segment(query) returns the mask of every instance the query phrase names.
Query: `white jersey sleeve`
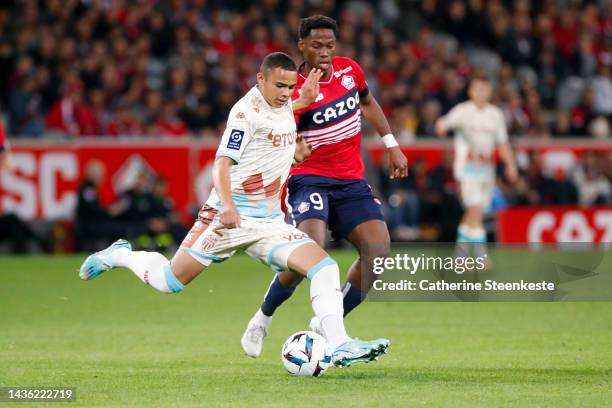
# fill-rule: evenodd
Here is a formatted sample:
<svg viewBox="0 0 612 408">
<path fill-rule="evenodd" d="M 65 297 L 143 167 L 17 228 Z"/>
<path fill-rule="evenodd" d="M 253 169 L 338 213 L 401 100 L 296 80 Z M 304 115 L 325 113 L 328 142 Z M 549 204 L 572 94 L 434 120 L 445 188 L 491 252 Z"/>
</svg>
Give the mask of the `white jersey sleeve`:
<svg viewBox="0 0 612 408">
<path fill-rule="evenodd" d="M 455 130 L 461 127 L 462 123 L 461 118 L 462 120 L 462 113 L 464 104 L 458 104 L 449 111 L 442 119 L 444 124 L 451 130 Z"/>
<path fill-rule="evenodd" d="M 222 156 L 231 158 L 237 164 L 239 163 L 246 147 L 251 141 L 257 128 L 256 120 L 256 116 L 251 114 L 243 107 L 244 103 L 237 103 L 231 110 L 228 119 L 227 124 L 217 151 L 216 156 Z"/>
<path fill-rule="evenodd" d="M 497 107 L 493 107 L 497 117 L 498 128 L 496 134 L 495 140 L 498 145 L 504 144 L 508 142 L 508 137 L 506 124 L 504 116 L 502 111 Z"/>
</svg>

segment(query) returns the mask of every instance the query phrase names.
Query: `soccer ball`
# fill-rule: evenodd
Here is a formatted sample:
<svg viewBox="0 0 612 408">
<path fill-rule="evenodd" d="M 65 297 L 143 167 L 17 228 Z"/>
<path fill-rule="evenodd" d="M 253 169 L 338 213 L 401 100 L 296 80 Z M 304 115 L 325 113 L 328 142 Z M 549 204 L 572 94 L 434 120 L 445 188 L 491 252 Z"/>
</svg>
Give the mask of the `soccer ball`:
<svg viewBox="0 0 612 408">
<path fill-rule="evenodd" d="M 319 376 L 323 374 L 331 364 L 331 350 L 325 338 L 314 332 L 310 331 L 301 331 L 291 335 L 284 344 L 282 348 L 281 355 L 282 362 L 289 373 L 298 376 Z"/>
</svg>

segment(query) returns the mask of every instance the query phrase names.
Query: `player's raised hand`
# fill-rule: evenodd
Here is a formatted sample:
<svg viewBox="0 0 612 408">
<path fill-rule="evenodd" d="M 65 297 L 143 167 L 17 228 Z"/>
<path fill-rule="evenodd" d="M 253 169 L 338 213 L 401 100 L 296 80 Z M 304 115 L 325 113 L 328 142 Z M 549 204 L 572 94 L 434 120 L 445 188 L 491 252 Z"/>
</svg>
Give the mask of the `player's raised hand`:
<svg viewBox="0 0 612 408">
<path fill-rule="evenodd" d="M 303 103 L 307 106 L 313 103 L 316 99 L 319 94 L 320 89 L 319 85 L 319 81 L 324 72 L 316 68 L 313 68 L 304 82 L 301 88 L 301 92 L 300 96 Z"/>
<path fill-rule="evenodd" d="M 400 178 L 404 178 L 408 176 L 408 161 L 399 146 L 395 146 L 388 149 L 389 157 L 389 176 L 391 179 Z"/>
<path fill-rule="evenodd" d="M 298 134 L 296 141 L 296 149 L 294 155 L 294 160 L 297 162 L 301 162 L 308 158 L 312 152 L 312 145 L 308 144 L 302 134 Z"/>
<path fill-rule="evenodd" d="M 512 164 L 513 165 L 506 165 L 505 168 L 505 174 L 508 181 L 513 183 L 517 181 L 518 179 L 518 171 L 516 165 Z"/>
<path fill-rule="evenodd" d="M 234 204 L 229 206 L 224 206 L 220 212 L 219 211 L 220 221 L 226 229 L 231 229 L 240 227 L 240 216 L 238 211 Z"/>
</svg>

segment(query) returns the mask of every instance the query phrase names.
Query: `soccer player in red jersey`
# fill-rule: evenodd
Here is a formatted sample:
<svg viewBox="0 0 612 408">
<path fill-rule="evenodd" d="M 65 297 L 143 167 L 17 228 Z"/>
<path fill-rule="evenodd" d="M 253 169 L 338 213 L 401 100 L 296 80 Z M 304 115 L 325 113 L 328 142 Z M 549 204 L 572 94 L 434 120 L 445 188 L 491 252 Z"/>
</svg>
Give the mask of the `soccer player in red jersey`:
<svg viewBox="0 0 612 408">
<path fill-rule="evenodd" d="M 292 168 L 287 190 L 287 208 L 290 221 L 321 246 L 325 245 L 328 227 L 336 237 L 346 238 L 359 252 L 359 258 L 351 265 L 346 281 L 342 287 L 344 316 L 362 302 L 371 286 L 373 258 L 389 255 L 390 239 L 379 201 L 372 194 L 370 186 L 364 179 L 364 166 L 361 154 L 361 112 L 381 136 L 388 152 L 391 178 L 407 177 L 408 168 L 407 160 L 395 140 L 382 110 L 369 91 L 365 76 L 359 64 L 349 58 L 334 56 L 338 29 L 335 21 L 327 16 L 315 15 L 302 20 L 300 24 L 298 46 L 305 60 L 298 72 L 298 81 L 293 98 L 297 99 L 302 85 L 310 71 L 317 68 L 323 72 L 319 85 L 319 93 L 314 102 L 305 108 L 294 106 L 298 131 L 312 147 L 312 153 L 308 159 Z M 242 339 L 244 352 L 253 357 L 259 356 L 274 310 L 291 295 L 302 278 L 291 272 L 278 273 L 272 282 L 261 306 L 249 323 Z M 310 328 L 321 333 L 319 318 L 313 318 Z"/>
</svg>

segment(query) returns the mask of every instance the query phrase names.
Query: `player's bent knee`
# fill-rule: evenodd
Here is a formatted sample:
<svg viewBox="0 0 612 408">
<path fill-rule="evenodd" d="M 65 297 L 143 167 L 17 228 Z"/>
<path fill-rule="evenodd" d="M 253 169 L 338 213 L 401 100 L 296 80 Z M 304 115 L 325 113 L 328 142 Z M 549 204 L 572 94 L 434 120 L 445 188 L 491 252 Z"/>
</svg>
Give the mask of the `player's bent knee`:
<svg viewBox="0 0 612 408">
<path fill-rule="evenodd" d="M 339 268 L 337 264 L 331 257 L 327 256 L 316 264 L 309 268 L 306 275 L 307 278 L 312 281 L 312 280 L 316 275 L 321 274 L 332 277 L 334 276 L 339 280 Z"/>
<path fill-rule="evenodd" d="M 292 272 L 290 272 L 284 271 L 277 274 L 278 278 L 281 284 L 285 287 L 295 287 L 300 284 L 303 279 L 303 276 Z"/>
<path fill-rule="evenodd" d="M 172 269 L 170 262 L 164 268 L 164 275 L 168 289 L 168 293 L 178 293 L 182 291 L 185 287 L 185 285 L 179 281 Z"/>
</svg>

